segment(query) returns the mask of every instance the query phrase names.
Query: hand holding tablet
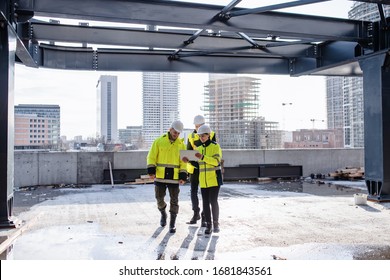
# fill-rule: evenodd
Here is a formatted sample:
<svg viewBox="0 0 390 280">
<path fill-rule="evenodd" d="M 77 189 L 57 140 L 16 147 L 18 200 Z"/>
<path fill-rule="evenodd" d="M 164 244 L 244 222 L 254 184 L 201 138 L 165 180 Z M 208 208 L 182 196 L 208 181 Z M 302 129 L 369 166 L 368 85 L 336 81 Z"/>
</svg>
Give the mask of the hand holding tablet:
<svg viewBox="0 0 390 280">
<path fill-rule="evenodd" d="M 196 150 L 180 150 L 180 157 L 182 160 L 185 156 L 189 161 L 196 161 L 200 160 L 194 155 L 200 152 Z"/>
</svg>

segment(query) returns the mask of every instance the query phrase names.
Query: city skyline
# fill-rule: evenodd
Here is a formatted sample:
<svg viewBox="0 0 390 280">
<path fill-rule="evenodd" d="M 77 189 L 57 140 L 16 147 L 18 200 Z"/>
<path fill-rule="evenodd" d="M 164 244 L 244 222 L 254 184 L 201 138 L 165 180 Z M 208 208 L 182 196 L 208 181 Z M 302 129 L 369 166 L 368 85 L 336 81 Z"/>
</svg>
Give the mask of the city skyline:
<svg viewBox="0 0 390 280">
<path fill-rule="evenodd" d="M 82 135 L 84 139 L 91 137 L 96 137 L 96 85 L 100 75 L 118 75 L 118 129 L 124 128 L 131 125 L 142 125 L 142 73 L 138 72 L 125 73 L 121 72 L 103 72 L 69 71 L 46 69 L 30 69 L 21 65 L 16 65 L 15 96 L 15 105 L 22 104 L 46 104 L 59 105 L 61 109 L 61 136 L 65 135 L 68 139 L 72 139 L 76 136 Z M 326 116 L 325 103 L 325 77 L 306 77 L 292 78 L 287 76 L 245 75 L 246 76 L 254 76 L 261 79 L 260 92 L 260 115 L 268 121 L 275 121 L 280 123 L 280 127 L 289 130 L 312 128 L 313 124 L 309 119 L 325 120 Z M 201 109 L 203 105 L 203 89 L 208 81 L 208 74 L 190 73 L 180 73 L 180 117 L 186 128 L 193 128 L 192 119 L 197 114 L 205 114 Z M 325 122 L 315 122 L 315 128 L 325 128 Z M 38 78 L 45 75 L 45 81 Z M 318 88 L 314 92 L 312 88 Z M 282 106 L 283 103 L 290 106 Z"/>
<path fill-rule="evenodd" d="M 55 104 L 61 106 L 61 134 L 71 139 L 75 136 L 96 137 L 95 124 L 96 84 L 100 75 L 118 75 L 118 129 L 131 125 L 142 125 L 142 72 L 116 72 L 78 71 L 47 69 L 42 68 L 38 69 L 30 68 L 17 64 L 15 68 L 15 95 L 14 104 Z M 257 75 L 254 77 L 261 78 L 260 95 L 260 115 L 268 121 L 275 121 L 280 123 L 280 128 L 291 130 L 306 128 L 325 128 L 326 120 L 326 86 L 324 77 L 300 77 Z M 208 80 L 208 73 L 180 73 L 180 117 L 186 128 L 193 128 L 192 120 L 194 115 L 205 113 L 200 109 L 203 105 L 203 88 Z M 352 1 L 340 1 L 330 9 L 328 5 L 314 4 L 292 9 L 293 13 L 298 10 L 308 13 L 347 18 L 348 11 L 352 4 Z M 255 1 L 243 1 L 241 6 L 248 5 L 255 5 Z M 227 4 L 222 1 L 213 1 L 217 4 Z M 283 103 L 292 105 L 283 106 Z M 262 3 L 263 5 L 272 3 Z M 317 120 L 313 122 L 309 120 Z"/>
</svg>

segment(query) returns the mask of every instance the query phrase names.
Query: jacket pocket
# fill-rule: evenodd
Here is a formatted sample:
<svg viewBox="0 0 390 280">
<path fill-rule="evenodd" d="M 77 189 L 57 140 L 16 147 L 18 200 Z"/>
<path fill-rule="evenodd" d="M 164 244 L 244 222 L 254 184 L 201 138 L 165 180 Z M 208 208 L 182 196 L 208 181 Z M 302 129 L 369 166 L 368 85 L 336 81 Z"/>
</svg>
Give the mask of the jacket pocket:
<svg viewBox="0 0 390 280">
<path fill-rule="evenodd" d="M 166 166 L 165 170 L 164 179 L 174 179 L 174 168 L 167 168 Z"/>
</svg>

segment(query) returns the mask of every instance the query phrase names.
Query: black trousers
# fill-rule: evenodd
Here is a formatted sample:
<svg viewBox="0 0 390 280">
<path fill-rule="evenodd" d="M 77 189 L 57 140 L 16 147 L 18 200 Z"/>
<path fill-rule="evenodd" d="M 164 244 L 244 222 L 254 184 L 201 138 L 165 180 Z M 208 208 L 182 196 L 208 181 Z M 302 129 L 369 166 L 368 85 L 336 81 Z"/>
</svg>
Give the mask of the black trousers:
<svg viewBox="0 0 390 280">
<path fill-rule="evenodd" d="M 198 195 L 199 185 L 199 170 L 200 169 L 196 168 L 194 169 L 194 173 L 190 175 L 191 192 L 191 196 L 192 210 L 195 212 L 200 212 Z"/>
<path fill-rule="evenodd" d="M 212 213 L 213 222 L 218 222 L 219 218 L 219 209 L 218 198 L 220 187 L 218 186 L 214 186 L 216 187 L 202 188 L 201 189 L 202 198 L 203 204 L 203 211 L 205 218 L 206 223 L 211 223 L 211 215 Z"/>
</svg>

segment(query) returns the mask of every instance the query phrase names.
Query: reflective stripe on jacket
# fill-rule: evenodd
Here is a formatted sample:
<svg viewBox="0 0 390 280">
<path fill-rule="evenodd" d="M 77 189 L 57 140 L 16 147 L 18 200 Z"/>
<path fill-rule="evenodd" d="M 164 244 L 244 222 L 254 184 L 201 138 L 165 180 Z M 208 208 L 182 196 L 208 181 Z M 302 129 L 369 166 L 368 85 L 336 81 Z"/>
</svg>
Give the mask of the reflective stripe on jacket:
<svg viewBox="0 0 390 280">
<path fill-rule="evenodd" d="M 195 130 L 190 134 L 188 135 L 187 150 L 194 150 L 202 144 L 196 130 Z M 187 165 L 187 171 L 188 173 L 193 174 L 195 168 L 199 168 L 197 162 L 189 162 Z M 215 141 L 216 142 L 215 132 L 213 130 L 210 135 L 210 137 L 211 141 Z"/>
<path fill-rule="evenodd" d="M 187 176 L 186 167 L 187 164 L 183 162 L 180 158 L 180 150 L 185 150 L 185 146 L 183 138 L 177 138 L 173 143 L 169 139 L 169 133 L 166 133 L 155 140 L 152 145 L 147 156 L 147 162 L 148 174 L 155 174 L 156 176 L 155 181 L 165 183 L 178 184 L 180 179 L 186 180 Z"/>
<path fill-rule="evenodd" d="M 203 159 L 199 161 L 199 184 L 201 188 L 215 187 L 219 186 L 223 184 L 222 180 L 221 165 L 220 165 L 222 157 L 222 151 L 218 143 L 209 140 L 197 148 L 199 152 L 203 155 Z"/>
</svg>

